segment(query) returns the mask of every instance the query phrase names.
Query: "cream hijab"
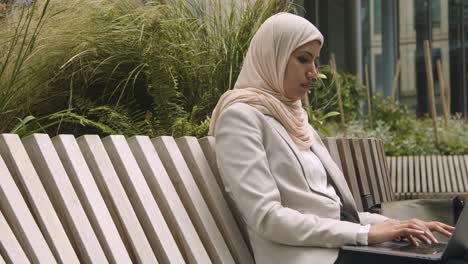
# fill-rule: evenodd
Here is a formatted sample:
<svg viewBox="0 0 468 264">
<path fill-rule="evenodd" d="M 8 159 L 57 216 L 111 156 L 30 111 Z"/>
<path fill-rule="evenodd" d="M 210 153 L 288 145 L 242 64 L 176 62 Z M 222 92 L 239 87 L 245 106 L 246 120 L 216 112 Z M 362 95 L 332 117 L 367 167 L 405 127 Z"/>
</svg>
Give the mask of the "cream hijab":
<svg viewBox="0 0 468 264">
<path fill-rule="evenodd" d="M 285 97 L 283 82 L 287 63 L 292 52 L 297 48 L 313 40 L 318 40 L 323 46 L 323 37 L 319 30 L 307 20 L 299 16 L 288 13 L 279 13 L 267 19 L 260 27 L 253 37 L 243 63 L 243 66 L 233 89 L 226 92 L 222 95 L 215 108 L 212 115 L 209 134 L 215 135 L 215 129 L 219 116 L 224 109 L 237 102 L 242 102 L 250 105 L 264 114 L 271 115 L 283 125 L 295 143 L 302 149 L 309 148 L 312 144 L 315 132 L 308 124 L 308 118 L 300 100 L 292 100 Z"/>
</svg>

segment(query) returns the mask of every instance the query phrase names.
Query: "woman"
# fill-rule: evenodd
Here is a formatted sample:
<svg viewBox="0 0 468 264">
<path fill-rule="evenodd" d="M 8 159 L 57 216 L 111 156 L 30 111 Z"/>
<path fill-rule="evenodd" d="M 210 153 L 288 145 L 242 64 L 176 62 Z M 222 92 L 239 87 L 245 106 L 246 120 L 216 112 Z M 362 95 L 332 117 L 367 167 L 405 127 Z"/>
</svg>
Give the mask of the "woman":
<svg viewBox="0 0 468 264">
<path fill-rule="evenodd" d="M 313 80 L 317 78 L 316 62 L 324 40 L 317 28 L 304 18 L 287 13 L 279 13 L 266 20 L 258 30 L 252 40 L 234 89 L 227 92 L 221 97 L 213 113 L 210 133 L 216 137 L 216 149 L 218 165 L 227 191 L 236 204 L 246 224 L 256 263 L 334 263 L 337 259 L 340 246 L 347 244 L 372 244 L 394 239 L 400 236 L 408 236 L 415 245 L 418 239 L 427 243 L 437 241 L 429 230 L 435 230 L 449 237 L 452 227 L 437 222 L 409 221 L 393 221 L 381 215 L 357 212 L 355 203 L 342 173 L 332 159 L 314 129 L 308 123 L 307 113 L 302 109 L 301 100 L 306 94 Z"/>
</svg>

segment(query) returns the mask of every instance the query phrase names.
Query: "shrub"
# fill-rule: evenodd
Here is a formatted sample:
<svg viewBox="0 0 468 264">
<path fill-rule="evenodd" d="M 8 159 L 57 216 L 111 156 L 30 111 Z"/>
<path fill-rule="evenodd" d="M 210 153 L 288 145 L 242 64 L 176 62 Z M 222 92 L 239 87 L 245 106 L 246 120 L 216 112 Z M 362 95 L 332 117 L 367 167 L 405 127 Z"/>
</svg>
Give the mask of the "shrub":
<svg viewBox="0 0 468 264">
<path fill-rule="evenodd" d="M 373 97 L 372 103 L 373 107 L 373 118 L 376 124 L 371 129 L 367 119 L 356 120 L 352 121 L 347 124 L 346 136 L 351 137 L 373 137 L 380 138 L 384 141 L 386 154 L 391 156 L 408 155 L 451 154 L 468 154 L 468 126 L 460 115 L 451 116 L 447 128 L 445 128 L 442 117 L 437 118 L 437 122 L 440 143 L 436 146 L 432 123 L 432 119 L 428 117 L 418 118 L 405 106 L 401 105 L 397 102 L 394 104 L 379 93 Z M 345 136 L 343 131 L 340 131 L 337 124 L 332 125 L 335 136 Z"/>
<path fill-rule="evenodd" d="M 312 108 L 318 117 L 322 117 L 327 113 L 335 111 L 339 111 L 337 92 L 337 87 L 336 83 L 340 81 L 341 89 L 341 95 L 343 103 L 343 110 L 347 121 L 356 120 L 359 116 L 360 104 L 365 98 L 365 87 L 360 84 L 354 75 L 342 72 L 334 72 L 329 65 L 324 65 L 319 68 L 319 72 L 327 77 L 323 79 L 319 79 L 313 83 L 312 87 L 309 93 L 309 100 Z M 341 117 L 337 116 L 330 119 L 330 121 L 339 121 Z"/>
<path fill-rule="evenodd" d="M 111 128 L 116 121 L 126 123 L 125 119 L 107 118 L 111 112 L 120 113 L 131 121 L 140 122 L 143 116 L 150 118 L 139 133 L 144 134 L 151 130 L 154 136 L 164 134 L 184 134 L 188 125 L 196 135 L 205 131 L 207 119 L 221 94 L 228 89 L 232 88 L 240 70 L 241 64 L 251 38 L 258 27 L 264 20 L 276 12 L 292 10 L 291 3 L 273 0 L 245 2 L 244 6 L 232 1 L 232 6 L 226 7 L 223 0 L 209 0 L 203 6 L 196 1 L 177 0 L 142 3 L 136 0 L 108 1 L 74 0 L 70 1 L 54 1 L 50 8 L 51 14 L 41 31 L 34 57 L 29 59 L 30 77 L 23 85 L 33 100 L 27 108 L 34 116 L 50 117 L 57 112 L 61 112 L 62 122 L 59 132 L 66 133 L 78 131 L 85 133 L 86 129 L 75 128 L 81 124 L 88 126 L 93 123 L 82 120 L 88 120 Z M 83 109 L 82 101 L 93 102 L 89 109 Z M 102 107 L 109 111 L 89 111 Z M 96 126 L 91 125 L 89 131 L 96 131 Z M 37 118 L 45 123 L 50 118 Z M 74 126 L 64 125 L 63 122 L 72 122 Z M 133 133 L 123 128 L 123 133 Z"/>
</svg>

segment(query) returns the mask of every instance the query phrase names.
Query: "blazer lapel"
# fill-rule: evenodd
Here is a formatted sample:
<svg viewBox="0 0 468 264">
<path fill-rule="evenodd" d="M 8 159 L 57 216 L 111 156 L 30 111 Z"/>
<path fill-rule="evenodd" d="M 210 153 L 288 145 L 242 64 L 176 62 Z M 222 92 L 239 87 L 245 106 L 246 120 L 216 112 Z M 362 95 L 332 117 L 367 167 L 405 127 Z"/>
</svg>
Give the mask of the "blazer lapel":
<svg viewBox="0 0 468 264">
<path fill-rule="evenodd" d="M 330 195 L 319 190 L 316 183 L 314 179 L 305 173 L 304 166 L 305 162 L 300 154 L 300 152 L 297 146 L 293 141 L 283 126 L 277 121 L 272 117 L 268 115 L 266 115 L 267 118 L 269 122 L 285 141 L 288 145 L 292 151 L 299 162 L 304 177 L 309 185 L 309 188 L 313 191 L 329 198 L 335 201 L 335 199 L 331 196 Z M 321 161 L 320 157 L 319 158 Z"/>
<path fill-rule="evenodd" d="M 311 146 L 312 150 L 315 154 L 321 161 L 326 170 L 334 184 L 342 199 L 343 207 L 349 212 L 359 219 L 357 212 L 357 208 L 355 204 L 354 199 L 348 186 L 345 180 L 344 176 L 339 168 L 333 160 L 324 145 L 320 142 L 321 143 L 316 143 Z"/>
</svg>

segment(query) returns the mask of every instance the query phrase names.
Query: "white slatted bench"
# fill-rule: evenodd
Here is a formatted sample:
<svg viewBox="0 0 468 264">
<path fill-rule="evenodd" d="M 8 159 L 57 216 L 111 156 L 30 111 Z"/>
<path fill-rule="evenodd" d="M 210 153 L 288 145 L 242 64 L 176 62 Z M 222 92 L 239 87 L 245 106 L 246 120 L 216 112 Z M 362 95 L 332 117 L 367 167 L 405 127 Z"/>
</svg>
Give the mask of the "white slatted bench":
<svg viewBox="0 0 468 264">
<path fill-rule="evenodd" d="M 210 166 L 196 138 L 184 138 L 176 140 L 171 137 L 161 137 L 152 140 L 145 136 L 138 136 L 127 139 L 122 136 L 110 136 L 102 139 L 94 135 L 86 135 L 77 139 L 70 135 L 62 135 L 51 138 L 43 134 L 37 134 L 21 139 L 16 135 L 2 134 L 0 141 L 0 263 L 213 263 L 254 263 L 253 258 L 235 221 Z"/>
<path fill-rule="evenodd" d="M 0 141 L 0 263 L 224 263 L 240 263 L 253 264 L 254 260 L 246 238 L 245 226 L 233 203 L 223 190 L 223 184 L 217 169 L 213 136 L 198 140 L 193 137 L 174 138 L 165 136 L 153 139 L 143 136 L 127 138 L 117 135 L 101 139 L 95 135 L 87 135 L 77 138 L 71 135 L 60 135 L 53 138 L 43 134 L 37 134 L 21 139 L 16 135 L 2 134 Z M 372 194 L 373 203 L 394 200 L 390 184 L 381 141 L 367 140 L 327 139 L 326 143 L 334 159 L 344 171 L 360 209 L 366 208 L 366 201 L 360 199 L 367 194 Z"/>
</svg>

